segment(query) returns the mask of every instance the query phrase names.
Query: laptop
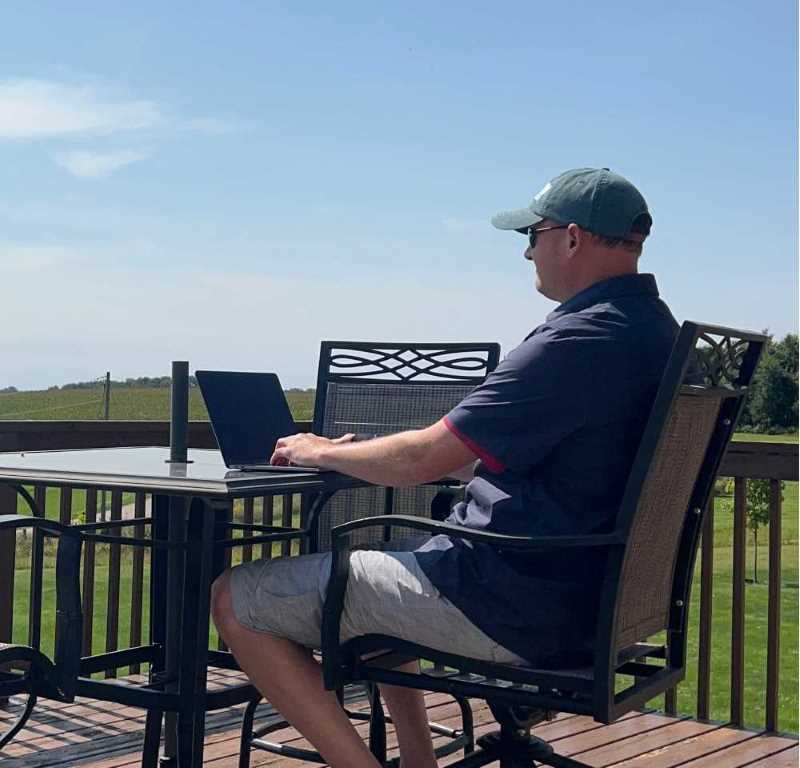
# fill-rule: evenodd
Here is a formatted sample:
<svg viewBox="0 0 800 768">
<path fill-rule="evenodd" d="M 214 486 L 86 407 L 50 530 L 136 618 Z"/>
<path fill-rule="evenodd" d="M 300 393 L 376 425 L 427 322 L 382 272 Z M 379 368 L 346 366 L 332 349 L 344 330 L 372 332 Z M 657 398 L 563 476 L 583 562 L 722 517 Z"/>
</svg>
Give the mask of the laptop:
<svg viewBox="0 0 800 768">
<path fill-rule="evenodd" d="M 286 398 L 277 375 L 273 373 L 257 373 L 199 370 L 195 374 L 208 411 L 213 431 L 226 466 L 240 471 L 277 472 L 320 472 L 319 468 L 293 465 L 285 466 L 268 464 L 278 438 L 297 433 Z"/>
</svg>

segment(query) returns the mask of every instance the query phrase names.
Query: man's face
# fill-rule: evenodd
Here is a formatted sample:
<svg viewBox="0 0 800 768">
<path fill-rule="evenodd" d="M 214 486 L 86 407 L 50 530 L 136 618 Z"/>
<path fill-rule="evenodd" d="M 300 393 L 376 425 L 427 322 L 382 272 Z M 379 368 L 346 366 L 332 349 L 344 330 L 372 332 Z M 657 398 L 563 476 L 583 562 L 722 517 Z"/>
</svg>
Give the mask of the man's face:
<svg viewBox="0 0 800 768">
<path fill-rule="evenodd" d="M 535 286 L 536 290 L 548 298 L 558 301 L 561 293 L 562 275 L 564 267 L 564 249 L 565 229 L 553 229 L 537 233 L 535 246 L 532 250 L 528 245 L 523 256 L 534 263 L 536 273 Z M 535 225 L 535 229 L 540 230 L 548 227 L 559 226 L 557 222 L 545 219 Z"/>
</svg>

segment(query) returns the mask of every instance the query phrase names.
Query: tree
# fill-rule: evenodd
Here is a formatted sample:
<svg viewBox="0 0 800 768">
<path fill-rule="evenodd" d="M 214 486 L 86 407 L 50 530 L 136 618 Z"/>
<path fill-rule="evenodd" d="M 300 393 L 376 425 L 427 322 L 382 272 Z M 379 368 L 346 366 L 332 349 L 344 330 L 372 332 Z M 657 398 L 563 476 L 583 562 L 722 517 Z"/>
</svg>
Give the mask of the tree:
<svg viewBox="0 0 800 768">
<path fill-rule="evenodd" d="M 798 338 L 796 334 L 789 334 L 782 340 L 777 342 L 770 338 L 759 365 L 755 373 L 740 421 L 741 426 L 768 433 L 796 429 L 798 417 Z"/>
<path fill-rule="evenodd" d="M 759 529 L 769 524 L 771 480 L 767 479 L 748 479 L 747 484 L 747 526 L 754 534 L 754 562 L 753 579 L 754 583 L 758 583 L 758 533 Z M 781 499 L 782 501 L 784 485 L 783 480 L 780 485 Z"/>
</svg>

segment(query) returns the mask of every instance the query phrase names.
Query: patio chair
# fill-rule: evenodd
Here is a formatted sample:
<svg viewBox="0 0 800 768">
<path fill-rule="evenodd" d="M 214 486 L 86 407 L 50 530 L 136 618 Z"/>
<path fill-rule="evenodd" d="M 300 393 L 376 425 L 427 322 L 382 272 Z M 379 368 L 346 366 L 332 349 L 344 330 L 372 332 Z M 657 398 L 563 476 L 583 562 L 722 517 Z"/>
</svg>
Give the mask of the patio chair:
<svg viewBox="0 0 800 768">
<path fill-rule="evenodd" d="M 80 594 L 80 562 L 82 539 L 80 532 L 58 523 L 41 518 L 16 515 L 2 515 L 0 519 L 0 532 L 24 528 L 36 528 L 45 535 L 58 537 L 56 572 L 56 611 L 55 648 L 52 660 L 41 651 L 29 645 L 0 644 L 0 699 L 24 693 L 29 697 L 20 715 L 0 737 L 0 751 L 4 748 L 25 725 L 33 711 L 38 695 L 64 702 L 74 701 L 80 664 L 83 621 Z M 18 490 L 24 497 L 28 495 L 23 487 Z"/>
<path fill-rule="evenodd" d="M 312 432 L 332 438 L 353 432 L 361 437 L 380 436 L 428 426 L 444 416 L 495 368 L 499 360 L 500 348 L 496 343 L 382 343 L 342 341 L 323 341 L 321 345 Z M 338 492 L 322 510 L 306 550 L 312 552 L 330 551 L 332 545 L 331 528 L 343 523 L 370 517 L 381 511 L 386 515 L 419 516 L 423 519 L 445 519 L 458 488 L 458 483 L 403 489 L 365 488 Z M 254 716 L 259 699 L 247 706 L 243 720 L 239 768 L 248 768 L 251 747 L 318 763 L 325 762 L 317 752 L 268 741 L 263 737 L 286 726 L 283 720 L 254 728 Z M 462 749 L 471 750 L 473 744 L 471 711 L 465 699 L 457 699 L 462 713 L 462 729 L 453 729 L 434 723 L 430 724 L 433 731 L 450 739 L 438 752 L 439 756 Z M 368 684 L 367 689 L 371 704 L 371 713 L 346 710 L 351 719 L 370 721 L 370 741 L 379 752 L 385 742 L 385 720 L 377 687 Z M 357 543 L 363 547 L 388 546 L 391 530 L 388 526 L 363 532 Z M 391 541 L 409 537 L 407 531 Z"/>
<path fill-rule="evenodd" d="M 501 768 L 520 768 L 540 763 L 563 768 L 586 768 L 584 763 L 556 754 L 550 745 L 530 734 L 531 727 L 556 711 L 590 716 L 606 725 L 673 687 L 685 677 L 688 603 L 699 534 L 715 475 L 734 428 L 765 341 L 764 335 L 687 322 L 683 324 L 660 385 L 629 477 L 613 531 L 604 534 L 529 538 L 488 533 L 419 518 L 388 516 L 357 520 L 336 526 L 332 531 L 334 559 L 324 610 L 322 652 L 325 683 L 330 690 L 352 682 L 384 683 L 486 700 L 500 729 L 478 739 L 478 749 L 452 765 L 469 768 L 499 761 Z M 458 656 L 381 635 L 363 636 L 340 645 L 339 626 L 348 573 L 348 538 L 369 529 L 380 532 L 397 524 L 432 534 L 446 534 L 516 552 L 602 551 L 606 552 L 592 658 L 572 668 L 539 668 L 496 664 Z M 406 653 L 438 662 L 447 671 L 425 670 L 419 675 L 398 672 L 362 658 L 379 650 Z M 384 765 L 398 764 L 377 753 Z"/>
</svg>

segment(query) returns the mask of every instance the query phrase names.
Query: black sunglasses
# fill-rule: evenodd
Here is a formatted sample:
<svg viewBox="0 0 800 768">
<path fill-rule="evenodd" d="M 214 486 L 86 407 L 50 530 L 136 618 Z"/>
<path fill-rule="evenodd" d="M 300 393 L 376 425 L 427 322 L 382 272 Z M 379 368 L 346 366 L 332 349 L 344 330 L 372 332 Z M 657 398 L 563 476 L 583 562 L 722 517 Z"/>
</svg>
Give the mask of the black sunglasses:
<svg viewBox="0 0 800 768">
<path fill-rule="evenodd" d="M 552 226 L 542 227 L 537 229 L 532 226 L 528 228 L 528 233 L 530 247 L 532 250 L 535 246 L 537 241 L 537 235 L 538 233 L 552 230 L 565 229 L 570 225 L 556 225 Z"/>
</svg>

